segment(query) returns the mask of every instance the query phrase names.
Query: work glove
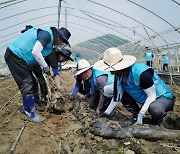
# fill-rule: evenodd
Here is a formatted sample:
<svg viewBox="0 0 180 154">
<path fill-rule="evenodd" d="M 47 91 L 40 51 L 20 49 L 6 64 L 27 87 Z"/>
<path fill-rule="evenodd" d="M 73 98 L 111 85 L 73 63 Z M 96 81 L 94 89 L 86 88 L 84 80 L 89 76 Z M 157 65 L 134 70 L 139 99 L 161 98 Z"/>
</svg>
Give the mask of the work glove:
<svg viewBox="0 0 180 154">
<path fill-rule="evenodd" d="M 143 116 L 145 116 L 141 113 L 139 113 L 137 117 L 137 122 L 134 124 L 138 125 L 142 125 L 143 123 Z"/>
<path fill-rule="evenodd" d="M 89 92 L 88 94 L 84 95 L 84 98 L 85 100 L 89 98 L 90 96 Z"/>
<path fill-rule="evenodd" d="M 70 98 L 71 101 L 74 101 L 75 99 L 75 97 L 71 95 Z"/>
<path fill-rule="evenodd" d="M 43 72 L 47 74 L 48 75 L 50 75 L 50 70 L 48 66 L 44 67 L 43 68 Z"/>
<path fill-rule="evenodd" d="M 97 106 L 96 110 L 97 114 L 100 114 L 100 110 Z"/>
</svg>

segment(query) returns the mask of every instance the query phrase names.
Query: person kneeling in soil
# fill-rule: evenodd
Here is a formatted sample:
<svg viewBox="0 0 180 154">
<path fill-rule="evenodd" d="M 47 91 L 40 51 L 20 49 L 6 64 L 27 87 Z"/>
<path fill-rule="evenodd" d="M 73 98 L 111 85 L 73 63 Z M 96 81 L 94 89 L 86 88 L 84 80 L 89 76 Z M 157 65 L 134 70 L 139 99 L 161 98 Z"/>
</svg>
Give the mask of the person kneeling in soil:
<svg viewBox="0 0 180 154">
<path fill-rule="evenodd" d="M 143 118 L 146 112 L 149 112 L 155 125 L 159 125 L 162 123 L 163 119 L 168 111 L 172 111 L 174 106 L 175 98 L 171 90 L 167 86 L 160 78 L 152 68 L 144 64 L 135 63 L 136 59 L 133 55 L 122 55 L 121 51 L 117 48 L 108 48 L 104 53 L 104 59 L 99 61 L 94 64 L 94 69 L 105 70 L 109 71 L 113 74 L 115 74 L 114 89 L 114 101 L 117 102 L 121 100 L 121 102 L 127 110 L 133 114 L 137 119 L 136 124 L 143 124 Z M 140 109 L 138 104 L 142 105 L 142 108 Z"/>
<path fill-rule="evenodd" d="M 71 100 L 74 100 L 77 94 L 78 93 L 82 94 L 85 99 L 90 97 L 90 87 L 91 89 L 90 82 L 87 80 L 83 80 L 81 76 L 82 75 L 77 75 L 75 76 L 74 76 L 76 80 L 76 82 L 71 95 Z M 80 59 L 81 58 L 77 55 L 75 58 L 76 65 L 77 63 L 78 65 L 78 63 Z M 78 71 L 77 67 L 75 71 L 73 71 L 73 74 L 76 74 Z M 75 105 L 74 103 L 73 105 Z"/>
<path fill-rule="evenodd" d="M 83 59 L 81 59 L 77 64 L 77 73 L 74 74 L 74 76 L 82 75 L 81 76 L 81 78 L 84 80 L 89 82 L 90 84 L 90 97 L 88 101 L 89 105 L 92 109 L 95 109 L 98 114 L 102 113 L 105 111 L 103 110 L 107 108 L 107 105 L 104 104 L 109 104 L 112 99 L 112 97 L 109 98 L 108 96 L 109 96 L 108 90 L 105 93 L 104 89 L 109 89 L 107 87 L 113 84 L 114 80 L 114 75 L 107 71 L 102 71 L 94 69 L 93 66 L 91 66 L 87 60 Z M 113 112 L 109 110 L 108 112 L 109 116 L 111 112 Z"/>
<path fill-rule="evenodd" d="M 51 74 L 50 73 L 49 67 L 44 58 L 51 59 L 56 66 L 52 66 L 53 68 L 58 69 L 58 62 L 61 57 L 61 52 L 58 50 L 56 50 L 58 46 L 64 47 L 66 44 L 70 46 L 68 39 L 70 38 L 71 34 L 67 29 L 63 27 L 59 29 L 52 27 L 48 28 L 31 28 L 23 33 L 18 37 L 9 45 L 7 49 L 4 57 L 13 77 L 15 80 L 21 92 L 23 100 L 23 105 L 26 119 L 35 122 L 40 122 L 46 119 L 35 113 L 35 102 L 33 76 L 32 72 L 31 67 L 38 63 L 43 71 L 43 72 L 47 74 Z M 60 88 L 59 75 L 55 75 L 54 77 L 57 88 Z M 72 53 L 69 50 L 68 53 Z"/>
<path fill-rule="evenodd" d="M 71 95 L 71 100 L 74 100 L 77 94 L 78 93 L 82 94 L 85 99 L 89 98 L 90 96 L 90 88 L 91 86 L 88 80 L 83 80 L 81 77 L 81 75 L 77 75 L 76 77 L 75 75 L 76 82 Z M 78 70 L 76 70 L 75 69 L 74 74 L 76 74 Z"/>
</svg>

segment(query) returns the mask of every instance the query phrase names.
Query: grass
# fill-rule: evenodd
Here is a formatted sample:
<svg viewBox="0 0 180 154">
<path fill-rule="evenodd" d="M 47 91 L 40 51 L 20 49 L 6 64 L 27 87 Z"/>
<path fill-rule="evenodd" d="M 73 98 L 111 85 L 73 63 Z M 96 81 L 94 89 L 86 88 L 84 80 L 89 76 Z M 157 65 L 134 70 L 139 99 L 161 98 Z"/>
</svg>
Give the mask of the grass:
<svg viewBox="0 0 180 154">
<path fill-rule="evenodd" d="M 120 154 L 124 154 L 124 150 L 120 147 L 114 147 L 111 145 L 107 143 L 103 142 L 100 144 L 100 149 L 101 151 L 106 153 L 107 151 L 107 153 Z"/>
</svg>

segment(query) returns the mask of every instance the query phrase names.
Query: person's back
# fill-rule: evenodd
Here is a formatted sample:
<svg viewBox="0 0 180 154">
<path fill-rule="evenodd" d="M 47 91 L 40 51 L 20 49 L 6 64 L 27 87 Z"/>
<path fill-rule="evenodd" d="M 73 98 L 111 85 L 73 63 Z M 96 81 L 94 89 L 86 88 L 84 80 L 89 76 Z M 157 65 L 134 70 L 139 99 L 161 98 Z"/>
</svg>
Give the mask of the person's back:
<svg viewBox="0 0 180 154">
<path fill-rule="evenodd" d="M 168 56 L 163 56 L 163 63 L 165 64 L 169 64 L 169 60 Z"/>
<path fill-rule="evenodd" d="M 98 69 L 110 71 L 115 74 L 114 91 L 114 99 L 116 102 L 120 101 L 128 111 L 132 113 L 135 118 L 136 116 L 136 124 L 143 125 L 143 118 L 146 112 L 148 111 L 152 118 L 154 124 L 159 125 L 161 124 L 168 111 L 172 111 L 174 106 L 175 98 L 172 91 L 168 87 L 159 77 L 152 68 L 145 65 L 146 64 L 141 64 L 135 63 L 136 59 L 133 55 L 122 55 L 121 51 L 117 48 L 108 48 L 104 53 L 104 59 L 100 61 L 96 62 L 95 67 Z M 141 104 L 141 109 L 140 107 L 137 103 Z"/>
<path fill-rule="evenodd" d="M 163 70 L 168 71 L 168 68 L 169 60 L 168 56 L 164 55 L 163 56 Z"/>
<path fill-rule="evenodd" d="M 26 119 L 35 122 L 40 122 L 45 119 L 35 113 L 35 96 L 34 94 L 35 90 L 35 86 L 33 80 L 33 74 L 31 68 L 34 65 L 38 63 L 43 72 L 49 75 L 50 73 L 49 67 L 47 63 L 44 58 L 51 56 L 51 67 L 54 67 L 57 71 L 58 67 L 58 62 L 61 59 L 65 61 L 68 60 L 74 60 L 70 57 L 72 52 L 66 49 L 58 50 L 58 46 L 65 44 L 70 46 L 68 39 L 71 35 L 69 31 L 66 28 L 62 27 L 58 29 L 54 27 L 48 28 L 31 28 L 21 32 L 23 33 L 13 41 L 7 48 L 5 53 L 4 58 L 10 70 L 13 77 L 17 84 L 22 95 L 23 101 L 23 105 Z M 55 83 L 58 89 L 60 87 L 59 76 L 57 73 L 54 77 Z M 53 51 L 56 49 L 57 47 L 57 51 Z"/>
<path fill-rule="evenodd" d="M 152 65 L 153 53 L 151 52 L 146 52 L 145 55 L 146 61 L 146 65 L 152 67 Z"/>
</svg>

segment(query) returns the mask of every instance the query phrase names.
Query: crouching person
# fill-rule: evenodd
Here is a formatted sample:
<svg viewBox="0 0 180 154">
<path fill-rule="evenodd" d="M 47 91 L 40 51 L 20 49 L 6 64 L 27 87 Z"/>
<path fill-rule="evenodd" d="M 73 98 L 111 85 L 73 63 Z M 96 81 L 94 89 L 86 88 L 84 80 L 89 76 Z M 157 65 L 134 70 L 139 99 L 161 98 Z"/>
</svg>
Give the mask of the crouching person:
<svg viewBox="0 0 180 154">
<path fill-rule="evenodd" d="M 44 73 L 49 74 L 50 72 L 48 65 L 44 59 L 44 57 L 45 57 L 49 56 L 53 51 L 54 55 L 52 60 L 57 62 L 60 57 L 60 52 L 55 53 L 54 48 L 55 47 L 60 45 L 64 45 L 68 44 L 70 47 L 68 39 L 71 35 L 69 31 L 65 28 L 61 27 L 63 28 L 58 29 L 54 27 L 50 27 L 52 28 L 32 28 L 24 32 L 11 43 L 6 50 L 5 56 L 4 57 L 13 77 L 17 84 L 22 95 L 23 101 L 23 105 L 26 119 L 30 121 L 37 122 L 42 122 L 45 118 L 42 117 L 35 112 L 35 97 L 34 93 L 35 89 L 34 90 L 33 76 L 32 72 L 31 67 L 38 63 L 43 71 Z M 59 76 L 55 75 L 57 76 L 54 76 L 55 81 L 59 81 Z"/>
<path fill-rule="evenodd" d="M 84 80 L 89 82 L 90 84 L 90 97 L 88 101 L 90 107 L 95 110 L 99 114 L 104 111 L 105 105 L 108 101 L 110 99 L 106 99 L 104 95 L 104 90 L 106 86 L 113 84 L 114 80 L 114 75 L 107 71 L 102 71 L 94 69 L 93 66 L 91 66 L 87 60 L 83 59 L 80 59 L 77 65 L 77 74 L 76 72 L 74 76 L 81 75 L 81 78 Z"/>
<path fill-rule="evenodd" d="M 105 70 L 111 71 L 111 73 L 115 74 L 114 89 L 114 101 L 117 102 L 121 100 L 121 102 L 127 110 L 133 114 L 137 119 L 136 124 L 143 124 L 143 118 L 148 110 L 155 125 L 160 125 L 162 122 L 168 111 L 172 111 L 174 106 L 175 98 L 172 92 L 151 67 L 149 67 L 145 64 L 135 63 L 136 59 L 133 55 L 123 55 L 119 49 L 115 48 L 108 48 L 104 53 L 104 59 L 97 62 L 93 65 L 96 69 Z M 142 105 L 141 109 L 138 104 Z"/>
<path fill-rule="evenodd" d="M 91 86 L 89 82 L 87 81 L 89 80 L 83 80 L 81 77 L 81 75 L 76 75 L 78 76 L 75 76 L 76 82 L 71 95 L 71 99 L 74 100 L 77 94 L 79 93 L 83 95 L 85 99 L 90 97 L 90 86 Z M 77 70 L 75 70 L 74 73 L 75 74 L 77 73 Z"/>
<path fill-rule="evenodd" d="M 83 80 L 81 76 L 82 75 L 77 75 L 75 76 L 74 76 L 76 80 L 76 82 L 71 95 L 71 100 L 74 100 L 77 94 L 79 93 L 83 95 L 85 99 L 90 97 L 90 87 L 91 89 L 90 82 L 87 80 Z M 75 61 L 77 65 L 78 63 L 80 59 L 81 58 L 77 55 L 75 58 Z M 73 74 L 76 74 L 78 71 L 76 67 L 76 70 L 74 70 Z M 75 105 L 74 103 L 73 105 Z"/>
</svg>

